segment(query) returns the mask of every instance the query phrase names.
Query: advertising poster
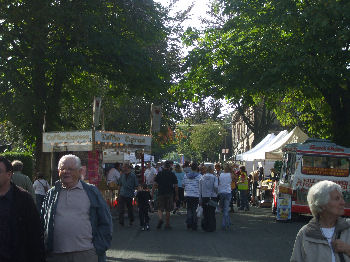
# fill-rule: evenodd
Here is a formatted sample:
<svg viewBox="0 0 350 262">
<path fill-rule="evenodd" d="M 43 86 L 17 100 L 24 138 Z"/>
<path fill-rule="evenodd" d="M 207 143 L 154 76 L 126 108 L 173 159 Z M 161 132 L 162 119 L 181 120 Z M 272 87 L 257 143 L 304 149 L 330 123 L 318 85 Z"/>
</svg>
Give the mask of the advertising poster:
<svg viewBox="0 0 350 262">
<path fill-rule="evenodd" d="M 286 221 L 291 219 L 291 195 L 287 194 L 280 194 L 280 195 L 277 200 L 277 214 L 276 219 L 280 221 Z"/>
</svg>

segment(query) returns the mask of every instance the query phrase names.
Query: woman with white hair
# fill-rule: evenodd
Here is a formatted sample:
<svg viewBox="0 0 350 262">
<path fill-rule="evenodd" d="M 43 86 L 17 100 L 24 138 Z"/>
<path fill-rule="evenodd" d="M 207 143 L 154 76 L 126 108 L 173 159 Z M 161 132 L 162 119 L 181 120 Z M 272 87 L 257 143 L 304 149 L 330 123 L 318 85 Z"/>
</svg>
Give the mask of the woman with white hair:
<svg viewBox="0 0 350 262">
<path fill-rule="evenodd" d="M 325 180 L 317 183 L 310 188 L 307 197 L 308 204 L 313 215 L 313 219 L 299 231 L 296 238 L 292 255 L 290 262 L 326 261 L 328 262 L 345 261 L 350 261 L 350 221 L 341 217 L 344 213 L 345 202 L 343 198 L 341 186 L 333 182 Z"/>
</svg>

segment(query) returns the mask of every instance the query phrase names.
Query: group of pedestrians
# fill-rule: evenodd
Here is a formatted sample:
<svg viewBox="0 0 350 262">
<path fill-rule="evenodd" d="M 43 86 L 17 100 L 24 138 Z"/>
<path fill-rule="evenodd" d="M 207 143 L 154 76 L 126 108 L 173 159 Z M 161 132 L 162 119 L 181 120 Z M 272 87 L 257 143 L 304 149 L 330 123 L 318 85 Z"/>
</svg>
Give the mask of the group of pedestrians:
<svg viewBox="0 0 350 262">
<path fill-rule="evenodd" d="M 222 170 L 221 165 L 211 166 L 199 165 L 195 162 L 189 163 L 186 161 L 182 168 L 178 163 L 174 166 L 171 161 L 166 161 L 162 166 L 158 166 L 156 170 L 149 162 L 145 172 L 145 183 L 139 184 L 129 165 L 125 165 L 127 170 L 122 170 L 121 175 L 117 183 L 119 186 L 118 206 L 119 210 L 119 224 L 124 227 L 124 220 L 125 206 L 128 210 L 129 226 L 133 224 L 134 219 L 132 202 L 134 197 L 136 198 L 139 212 L 141 230 L 150 230 L 148 213 L 154 206 L 157 210 L 158 218 L 157 229 L 162 228 L 164 223 L 164 229 L 171 229 L 170 218 L 171 211 L 174 215 L 180 208 L 185 207 L 187 212 L 185 224 L 188 230 L 198 230 L 198 208 L 202 209 L 202 218 L 200 226 L 204 231 L 212 232 L 216 230 L 216 214 L 220 209 L 222 213 L 221 229 L 228 230 L 231 224 L 229 212 L 232 210 L 232 199 L 236 199 L 241 210 L 249 210 L 248 195 L 248 179 L 244 165 L 237 169 L 229 164 L 225 164 Z"/>
</svg>

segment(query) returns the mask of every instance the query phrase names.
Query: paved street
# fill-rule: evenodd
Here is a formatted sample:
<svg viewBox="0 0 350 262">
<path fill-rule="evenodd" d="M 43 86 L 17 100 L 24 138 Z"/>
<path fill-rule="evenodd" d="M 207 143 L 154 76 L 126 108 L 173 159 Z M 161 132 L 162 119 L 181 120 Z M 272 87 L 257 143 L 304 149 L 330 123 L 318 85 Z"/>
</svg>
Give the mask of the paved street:
<svg viewBox="0 0 350 262">
<path fill-rule="evenodd" d="M 108 261 L 133 262 L 160 261 L 174 261 L 197 262 L 202 261 L 214 262 L 239 261 L 264 261 L 268 262 L 275 261 L 289 261 L 295 237 L 299 229 L 308 222 L 308 217 L 304 217 L 297 222 L 287 223 L 275 222 L 269 208 L 253 208 L 248 212 L 243 212 L 231 214 L 231 219 L 233 223 L 230 230 L 224 231 L 220 229 L 221 215 L 217 214 L 217 231 L 212 233 L 208 233 L 201 230 L 195 232 L 186 230 L 185 221 L 185 212 L 171 216 L 172 230 L 156 230 L 157 219 L 156 214 L 151 214 L 151 231 L 140 232 L 137 219 L 133 227 L 126 227 L 122 228 L 115 222 L 115 226 L 112 247 L 107 253 Z"/>
</svg>

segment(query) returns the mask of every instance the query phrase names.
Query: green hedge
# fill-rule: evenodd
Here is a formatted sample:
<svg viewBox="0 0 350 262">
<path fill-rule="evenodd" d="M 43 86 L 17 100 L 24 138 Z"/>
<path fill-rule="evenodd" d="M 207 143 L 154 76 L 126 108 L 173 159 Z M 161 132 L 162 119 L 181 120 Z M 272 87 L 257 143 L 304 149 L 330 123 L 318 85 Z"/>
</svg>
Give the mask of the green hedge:
<svg viewBox="0 0 350 262">
<path fill-rule="evenodd" d="M 23 174 L 27 175 L 32 181 L 34 180 L 33 171 L 33 158 L 31 154 L 26 152 L 4 152 L 6 153 L 1 153 L 0 155 L 5 157 L 6 158 L 10 161 L 19 160 L 22 162 L 23 162 Z"/>
</svg>

